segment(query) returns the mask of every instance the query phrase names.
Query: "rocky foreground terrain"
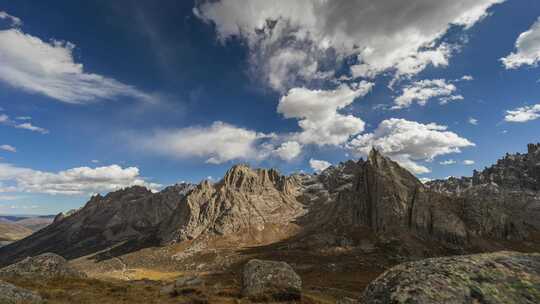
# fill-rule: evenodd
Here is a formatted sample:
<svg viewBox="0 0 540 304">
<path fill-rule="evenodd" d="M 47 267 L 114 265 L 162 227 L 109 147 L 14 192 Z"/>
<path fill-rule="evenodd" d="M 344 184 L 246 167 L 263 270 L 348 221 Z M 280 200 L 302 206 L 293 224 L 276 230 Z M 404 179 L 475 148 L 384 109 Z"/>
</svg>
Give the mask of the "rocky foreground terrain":
<svg viewBox="0 0 540 304">
<path fill-rule="evenodd" d="M 81 209 L 57 216 L 54 223 L 24 239 L 0 249 L 0 265 L 9 267 L 0 271 L 0 278 L 20 288 L 25 288 L 52 303 L 250 303 L 254 301 L 295 301 L 305 303 L 417 303 L 540 303 L 540 289 L 538 255 L 513 252 L 439 259 L 435 257 L 507 250 L 523 252 L 540 252 L 540 145 L 529 145 L 527 154 L 508 155 L 493 166 L 468 177 L 434 181 L 424 185 L 413 175 L 374 149 L 366 160 L 344 162 L 315 175 L 299 174 L 284 176 L 272 169 L 252 169 L 245 165 L 233 166 L 218 183 L 178 184 L 155 193 L 141 187 L 133 187 L 94 197 Z M 34 264 L 33 260 L 23 259 L 45 254 L 45 261 L 63 264 L 61 259 L 50 259 L 52 253 L 68 258 L 64 265 L 89 277 L 76 276 L 70 279 L 53 275 L 40 281 L 26 275 L 5 276 L 6 270 Z M 446 298 L 437 298 L 433 295 L 439 289 Z M 505 297 L 497 294 L 498 289 L 505 290 Z"/>
</svg>

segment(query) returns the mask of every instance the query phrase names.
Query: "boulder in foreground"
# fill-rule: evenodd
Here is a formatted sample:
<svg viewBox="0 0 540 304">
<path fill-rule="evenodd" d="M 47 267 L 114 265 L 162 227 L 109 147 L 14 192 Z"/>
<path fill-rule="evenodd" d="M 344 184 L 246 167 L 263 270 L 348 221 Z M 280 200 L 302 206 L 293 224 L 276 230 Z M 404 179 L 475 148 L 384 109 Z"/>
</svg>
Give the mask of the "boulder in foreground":
<svg viewBox="0 0 540 304">
<path fill-rule="evenodd" d="M 182 295 L 197 293 L 202 293 L 202 289 L 204 289 L 204 281 L 200 277 L 193 275 L 188 275 L 176 279 L 174 283 L 163 287 L 160 292 L 160 294 L 165 295 L 175 296 Z"/>
<path fill-rule="evenodd" d="M 243 275 L 243 295 L 254 300 L 278 300 L 282 301 L 297 300 L 301 298 L 302 282 L 299 276 L 290 265 L 284 262 L 259 260 L 255 259 L 250 261 L 244 266 Z"/>
<path fill-rule="evenodd" d="M 472 303 L 507 304 L 511 303 L 530 304 L 540 303 L 540 254 L 526 254 L 514 252 L 499 252 L 495 253 L 427 259 L 420 261 L 401 264 L 387 271 L 369 285 L 364 292 L 363 299 L 365 303 L 380 304 L 387 303 L 428 304 L 443 303 L 447 304 Z"/>
<path fill-rule="evenodd" d="M 28 257 L 19 262 L 0 269 L 0 277 L 6 277 L 51 278 L 67 277 L 72 278 L 86 278 L 87 275 L 71 267 L 65 258 L 53 253 L 45 253 L 34 257 Z"/>
<path fill-rule="evenodd" d="M 44 303 L 40 296 L 33 292 L 2 281 L 0 281 L 0 303 L 5 304 L 17 304 L 21 303 L 30 304 L 37 304 Z"/>
</svg>

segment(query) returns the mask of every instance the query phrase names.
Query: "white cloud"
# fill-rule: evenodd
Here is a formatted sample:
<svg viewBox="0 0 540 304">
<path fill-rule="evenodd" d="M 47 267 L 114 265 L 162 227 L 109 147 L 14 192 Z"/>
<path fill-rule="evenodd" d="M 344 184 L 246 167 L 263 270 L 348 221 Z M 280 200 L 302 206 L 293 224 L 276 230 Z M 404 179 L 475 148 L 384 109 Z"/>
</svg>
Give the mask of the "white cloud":
<svg viewBox="0 0 540 304">
<path fill-rule="evenodd" d="M 427 173 L 431 170 L 416 161 L 431 161 L 437 156 L 461 152 L 461 148 L 473 146 L 475 145 L 468 140 L 459 136 L 455 133 L 448 131 L 446 126 L 438 125 L 433 123 L 425 124 L 420 123 L 403 119 L 390 118 L 381 122 L 374 132 L 358 136 L 347 145 L 356 155 L 364 156 L 368 154 L 371 149 L 375 148 L 396 161 L 406 168 L 417 174 Z"/>
<path fill-rule="evenodd" d="M 468 166 L 476 164 L 475 163 L 475 161 L 473 160 L 465 160 L 464 159 L 463 164 Z"/>
<path fill-rule="evenodd" d="M 537 66 L 540 61 L 540 17 L 534 24 L 533 24 L 529 30 L 520 34 L 516 41 L 515 46 L 516 51 L 501 59 L 502 62 L 506 69 L 515 69 L 525 65 L 533 66 Z"/>
<path fill-rule="evenodd" d="M 472 117 L 471 116 L 468 120 L 469 123 L 473 125 L 478 125 L 478 120 Z"/>
<path fill-rule="evenodd" d="M 455 85 L 443 79 L 434 79 L 432 80 L 425 80 L 417 81 L 403 88 L 402 94 L 395 99 L 393 109 L 402 109 L 410 106 L 415 102 L 423 107 L 431 98 L 439 98 L 442 104 L 455 100 L 461 100 L 464 98 L 460 95 L 452 95 L 457 89 Z"/>
<path fill-rule="evenodd" d="M 30 120 L 33 118 L 29 116 L 19 116 L 15 118 L 18 120 Z"/>
<path fill-rule="evenodd" d="M 283 92 L 300 82 L 301 79 L 308 81 L 319 79 L 324 79 L 333 75 L 333 73 L 326 73 L 318 71 L 318 63 L 309 55 L 305 51 L 292 48 L 281 48 L 274 51 L 266 60 L 258 57 L 252 57 L 250 62 L 253 74 L 257 77 L 262 77 L 263 82 L 267 83 L 275 90 Z M 261 56 L 266 54 L 258 54 Z"/>
<path fill-rule="evenodd" d="M 455 160 L 451 159 L 443 161 L 441 161 L 440 164 L 443 165 L 452 165 L 458 163 Z"/>
<path fill-rule="evenodd" d="M 473 76 L 469 75 L 466 75 L 462 76 L 460 80 L 465 81 L 470 81 L 474 80 Z"/>
<path fill-rule="evenodd" d="M 0 80 L 14 87 L 33 93 L 41 94 L 66 103 L 86 103 L 102 99 L 114 99 L 120 96 L 127 96 L 148 101 L 154 100 L 151 96 L 140 91 L 132 86 L 124 84 L 114 79 L 95 74 L 85 72 L 82 64 L 75 62 L 73 53 L 75 45 L 69 42 L 54 40 L 46 42 L 37 37 L 22 32 L 18 29 L 0 30 Z"/>
<path fill-rule="evenodd" d="M 2 145 L 0 145 L 0 150 L 2 150 L 10 152 L 17 152 L 16 148 L 10 145 L 4 144 Z"/>
<path fill-rule="evenodd" d="M 323 160 L 310 159 L 309 163 L 311 168 L 316 172 L 319 172 L 324 171 L 324 170 L 332 165 L 331 163 Z"/>
<path fill-rule="evenodd" d="M 260 145 L 260 141 L 271 138 L 275 135 L 269 135 L 238 127 L 222 122 L 218 121 L 207 127 L 191 127 L 173 130 L 158 130 L 149 136 L 143 137 L 137 135 L 132 144 L 145 150 L 174 158 L 181 158 L 199 157 L 206 158 L 206 163 L 218 164 L 233 160 L 238 160 L 261 159 L 267 157 L 269 152 L 270 147 Z"/>
<path fill-rule="evenodd" d="M 28 130 L 31 131 L 40 133 L 44 134 L 48 134 L 49 132 L 48 130 L 40 127 L 35 126 L 30 123 L 21 123 L 23 124 L 18 124 L 14 126 L 15 128 Z"/>
<path fill-rule="evenodd" d="M 18 26 L 22 25 L 22 22 L 20 18 L 13 16 L 4 11 L 0 11 L 0 19 L 8 20 L 10 21 L 12 26 Z"/>
<path fill-rule="evenodd" d="M 522 107 L 519 107 L 515 109 L 506 111 L 505 121 L 510 122 L 520 122 L 518 123 L 534 120 L 540 117 L 540 103 L 535 105 L 526 106 Z"/>
<path fill-rule="evenodd" d="M 214 23 L 218 38 L 223 42 L 232 37 L 239 37 L 246 41 L 251 54 L 251 64 L 262 66 L 257 70 L 267 75 L 262 78 L 268 80 L 275 70 L 267 67 L 280 67 L 279 82 L 268 82 L 273 87 L 283 91 L 283 79 L 290 81 L 289 77 L 305 78 L 297 72 L 305 69 L 314 72 L 327 72 L 333 70 L 332 59 L 338 60 L 349 57 L 358 57 L 358 64 L 352 67 L 352 73 L 356 76 L 373 76 L 389 69 L 395 70 L 397 75 L 409 75 L 418 73 L 428 65 L 445 66 L 455 47 L 439 40 L 452 25 L 462 26 L 467 29 L 486 16 L 488 8 L 504 0 L 449 0 L 373 1 L 369 0 L 343 1 L 299 0 L 294 1 L 240 0 L 201 1 L 194 10 L 195 14 L 207 23 Z M 283 55 L 281 51 L 286 48 L 289 50 L 286 60 L 277 60 Z M 276 60 L 280 64 L 269 64 Z"/>
<path fill-rule="evenodd" d="M 21 123 L 11 120 L 8 115 L 4 114 L 0 114 L 0 124 L 2 124 L 10 126 L 15 128 L 28 130 L 33 132 L 37 132 L 43 134 L 48 134 L 49 130 L 34 125 L 29 122 L 23 123 Z M 15 119 L 20 120 L 30 120 L 30 118 L 28 117 L 18 117 Z"/>
<path fill-rule="evenodd" d="M 0 192 L 23 192 L 72 195 L 77 194 L 89 194 L 99 192 L 107 192 L 134 185 L 145 186 L 154 190 L 162 186 L 154 183 L 149 183 L 139 176 L 139 169 L 135 167 L 123 168 L 117 165 L 96 168 L 84 167 L 73 168 L 55 173 L 51 172 L 46 172 L 25 168 L 17 167 L 10 164 L 0 163 L 0 181 L 12 183 L 14 185 L 7 187 L 0 185 Z"/>
<path fill-rule="evenodd" d="M 292 141 L 289 141 L 282 143 L 280 147 L 277 148 L 274 152 L 279 158 L 288 161 L 290 161 L 296 158 L 300 155 L 302 151 L 302 147 L 298 142 Z"/>
<path fill-rule="evenodd" d="M 278 107 L 278 113 L 283 114 L 285 118 L 295 118 L 299 119 L 298 125 L 303 130 L 294 137 L 302 144 L 333 145 L 339 145 L 345 143 L 351 136 L 359 133 L 364 130 L 364 122 L 359 118 L 349 115 L 345 115 L 338 112 L 352 103 L 355 99 L 366 95 L 371 89 L 374 84 L 363 81 L 352 88 L 347 85 L 342 85 L 334 90 L 310 90 L 306 88 L 294 88 L 281 98 Z"/>
<path fill-rule="evenodd" d="M 432 180 L 434 179 L 430 178 L 423 177 L 419 179 L 423 184 L 425 184 L 431 181 L 434 181 Z"/>
<path fill-rule="evenodd" d="M 100 161 L 98 160 L 94 160 L 96 159 L 90 161 L 95 164 L 100 163 Z"/>
</svg>

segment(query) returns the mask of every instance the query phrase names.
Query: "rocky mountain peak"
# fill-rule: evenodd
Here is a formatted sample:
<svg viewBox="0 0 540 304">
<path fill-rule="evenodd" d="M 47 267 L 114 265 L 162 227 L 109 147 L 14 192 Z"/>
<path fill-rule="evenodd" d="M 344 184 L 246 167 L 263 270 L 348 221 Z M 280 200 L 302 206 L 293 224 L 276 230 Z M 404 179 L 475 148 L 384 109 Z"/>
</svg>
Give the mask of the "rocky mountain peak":
<svg viewBox="0 0 540 304">
<path fill-rule="evenodd" d="M 530 226 L 540 231 L 540 144 L 528 144 L 527 153 L 507 154 L 493 165 L 481 171 L 474 171 L 472 177 L 451 178 L 444 180 L 437 180 L 426 183 L 430 190 L 454 197 L 459 197 L 462 201 L 464 217 L 469 225 L 469 234 L 474 235 L 487 235 L 494 238 L 511 239 L 522 239 L 527 237 Z"/>
<path fill-rule="evenodd" d="M 493 184 L 509 191 L 540 191 L 540 143 L 538 144 L 528 144 L 526 153 L 507 154 L 493 165 L 481 171 L 474 171 L 472 177 L 450 178 L 446 180 L 437 180 L 428 183 L 428 186 L 435 191 L 442 192 L 449 194 L 456 194 L 460 195 L 465 191 L 475 186 Z"/>
<path fill-rule="evenodd" d="M 536 154 L 540 153 L 540 143 L 535 144 L 531 143 L 527 145 L 528 150 L 528 154 L 533 155 L 531 154 Z"/>
<path fill-rule="evenodd" d="M 328 168 L 319 174 L 300 174 L 284 176 L 274 169 L 254 169 L 244 164 L 233 166 L 218 183 L 206 180 L 197 185 L 182 183 L 168 187 L 155 194 L 143 187 L 136 186 L 109 193 L 104 196 L 94 196 L 83 208 L 72 215 L 61 219 L 26 239 L 0 249 L 0 264 L 26 255 L 54 251 L 70 258 L 112 247 L 122 243 L 152 240 L 162 245 L 189 240 L 205 240 L 215 237 L 237 238 L 249 242 L 276 240 L 291 236 L 291 231 L 315 232 L 343 230 L 349 231 L 357 227 L 370 228 L 374 234 L 411 235 L 448 244 L 464 244 L 474 237 L 491 237 L 499 239 L 525 238 L 528 227 L 540 227 L 540 195 L 532 190 L 538 183 L 540 155 L 537 145 L 532 145 L 527 154 L 509 155 L 493 166 L 471 177 L 431 183 L 426 188 L 414 175 L 375 149 L 370 152 L 367 160 L 347 161 Z"/>
<path fill-rule="evenodd" d="M 253 169 L 246 164 L 240 164 L 232 167 L 225 175 L 222 181 L 223 186 L 234 188 L 238 190 L 253 191 L 258 187 L 275 186 L 281 185 L 283 182 L 283 178 L 276 169 Z"/>
</svg>

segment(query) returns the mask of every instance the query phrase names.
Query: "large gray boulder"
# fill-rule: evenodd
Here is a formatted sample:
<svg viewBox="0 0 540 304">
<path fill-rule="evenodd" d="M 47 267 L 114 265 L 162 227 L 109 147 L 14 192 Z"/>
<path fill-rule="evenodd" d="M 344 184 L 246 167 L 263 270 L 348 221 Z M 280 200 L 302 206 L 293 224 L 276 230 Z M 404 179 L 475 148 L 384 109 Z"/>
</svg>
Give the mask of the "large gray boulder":
<svg viewBox="0 0 540 304">
<path fill-rule="evenodd" d="M 364 292 L 363 297 L 364 303 L 377 304 L 384 304 L 388 303 L 397 304 L 450 304 L 473 303 L 498 304 L 533 304 L 540 303 L 540 254 L 527 254 L 512 252 L 499 252 L 495 253 L 428 259 L 420 261 L 401 264 L 387 271 L 369 285 Z"/>
<path fill-rule="evenodd" d="M 205 283 L 200 277 L 193 275 L 186 275 L 188 276 L 183 276 L 176 279 L 174 283 L 165 286 L 160 290 L 160 294 L 165 295 L 175 296 L 196 293 L 202 293 L 203 288 L 204 290 Z"/>
<path fill-rule="evenodd" d="M 37 277 L 44 278 L 56 278 L 60 277 L 79 278 L 85 278 L 87 275 L 71 267 L 65 258 L 53 253 L 46 253 L 35 257 L 28 257 L 19 262 L 0 269 L 0 277 L 26 277 L 33 278 Z"/>
<path fill-rule="evenodd" d="M 243 275 L 243 295 L 254 300 L 279 300 L 284 301 L 301 299 L 302 281 L 298 274 L 293 269 L 290 265 L 284 262 L 270 261 L 252 259 L 244 266 Z"/>
<path fill-rule="evenodd" d="M 23 304 L 21 303 L 30 304 L 37 304 L 44 303 L 41 297 L 35 293 L 31 291 L 21 288 L 6 282 L 0 281 L 0 303 L 5 304 Z"/>
</svg>

